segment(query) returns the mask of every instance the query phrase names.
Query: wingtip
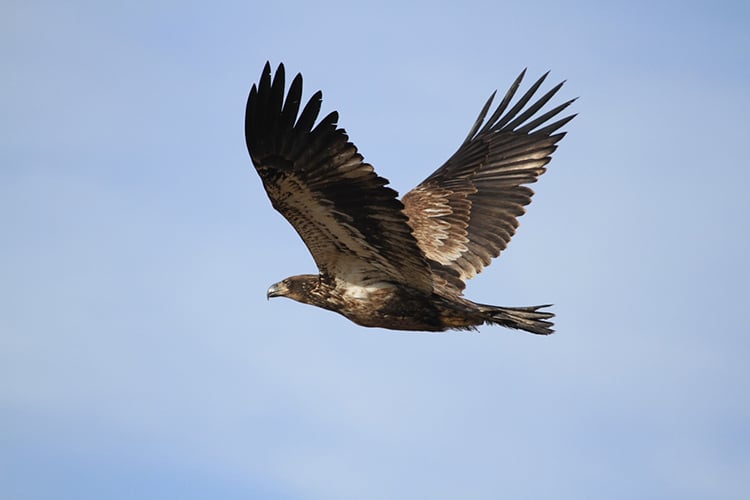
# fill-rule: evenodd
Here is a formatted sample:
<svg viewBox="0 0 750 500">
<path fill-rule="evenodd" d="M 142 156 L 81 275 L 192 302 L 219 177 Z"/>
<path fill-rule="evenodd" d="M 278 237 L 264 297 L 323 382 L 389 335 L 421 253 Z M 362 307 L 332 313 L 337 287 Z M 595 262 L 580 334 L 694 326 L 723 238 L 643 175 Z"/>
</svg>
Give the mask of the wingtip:
<svg viewBox="0 0 750 500">
<path fill-rule="evenodd" d="M 270 61 L 271 60 L 267 60 L 264 65 L 263 67 L 262 76 L 268 75 L 269 77 L 273 74 L 272 67 Z M 284 63 L 280 62 L 277 67 L 276 70 L 277 75 L 280 71 L 282 74 L 285 70 Z"/>
</svg>

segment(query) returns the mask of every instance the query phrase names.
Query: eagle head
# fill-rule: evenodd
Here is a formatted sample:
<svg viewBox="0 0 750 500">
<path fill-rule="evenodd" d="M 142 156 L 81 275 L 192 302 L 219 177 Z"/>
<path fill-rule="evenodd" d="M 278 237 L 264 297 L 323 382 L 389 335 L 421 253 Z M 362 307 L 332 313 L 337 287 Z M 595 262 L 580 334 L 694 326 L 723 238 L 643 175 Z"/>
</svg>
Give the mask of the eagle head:
<svg viewBox="0 0 750 500">
<path fill-rule="evenodd" d="M 302 303 L 311 303 L 311 295 L 318 286 L 320 281 L 318 275 L 297 275 L 285 279 L 270 286 L 267 291 L 267 299 L 274 297 L 286 297 Z"/>
</svg>

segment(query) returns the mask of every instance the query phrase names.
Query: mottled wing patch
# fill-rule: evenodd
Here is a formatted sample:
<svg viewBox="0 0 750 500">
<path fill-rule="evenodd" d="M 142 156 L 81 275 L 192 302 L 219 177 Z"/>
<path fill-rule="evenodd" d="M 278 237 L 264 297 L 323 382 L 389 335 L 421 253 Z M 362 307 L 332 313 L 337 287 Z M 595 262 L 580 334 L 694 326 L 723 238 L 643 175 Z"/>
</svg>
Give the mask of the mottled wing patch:
<svg viewBox="0 0 750 500">
<path fill-rule="evenodd" d="M 534 183 L 545 171 L 545 167 L 565 132 L 556 132 L 576 115 L 569 116 L 547 124 L 574 100 L 568 101 L 538 116 L 537 112 L 556 94 L 563 84 L 556 86 L 530 105 L 530 101 L 546 77 L 541 78 L 508 110 L 523 77 L 523 72 L 516 80 L 485 124 L 485 119 L 495 94 L 488 100 L 461 147 L 445 164 L 402 198 L 419 246 L 429 259 L 438 284 L 449 292 L 460 293 L 465 286 L 464 282 L 477 274 L 505 249 L 518 227 L 518 220 L 534 193 L 526 184 Z"/>
</svg>

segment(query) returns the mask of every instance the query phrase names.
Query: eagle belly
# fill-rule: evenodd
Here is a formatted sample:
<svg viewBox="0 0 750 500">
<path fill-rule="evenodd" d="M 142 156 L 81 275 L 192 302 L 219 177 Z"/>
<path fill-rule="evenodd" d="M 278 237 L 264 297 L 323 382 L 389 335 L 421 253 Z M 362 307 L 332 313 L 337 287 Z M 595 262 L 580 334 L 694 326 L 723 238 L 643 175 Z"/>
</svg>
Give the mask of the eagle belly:
<svg viewBox="0 0 750 500">
<path fill-rule="evenodd" d="M 338 296 L 336 307 L 331 308 L 361 326 L 382 328 L 407 331 L 444 331 L 448 329 L 471 329 L 484 321 L 463 308 L 452 308 L 449 302 L 434 294 L 429 295 L 396 283 L 380 282 L 366 285 L 358 285 L 338 283 L 337 293 L 333 294 Z"/>
</svg>

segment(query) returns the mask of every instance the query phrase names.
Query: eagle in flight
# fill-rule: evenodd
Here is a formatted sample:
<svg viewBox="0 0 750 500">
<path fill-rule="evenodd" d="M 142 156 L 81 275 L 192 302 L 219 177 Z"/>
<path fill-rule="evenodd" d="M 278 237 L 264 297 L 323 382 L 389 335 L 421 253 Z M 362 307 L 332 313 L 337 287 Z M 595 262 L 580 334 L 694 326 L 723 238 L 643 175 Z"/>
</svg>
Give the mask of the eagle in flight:
<svg viewBox="0 0 750 500">
<path fill-rule="evenodd" d="M 544 335 L 553 333 L 552 313 L 540 310 L 550 306 L 502 307 L 475 303 L 463 297 L 465 281 L 475 276 L 506 248 L 534 192 L 525 185 L 536 182 L 565 133 L 558 131 L 576 115 L 557 118 L 575 99 L 570 100 L 540 114 L 540 110 L 560 90 L 562 82 L 537 99 L 531 101 L 548 74 L 541 77 L 511 106 L 526 71 L 521 73 L 486 121 L 495 93 L 487 101 L 463 143 L 450 159 L 400 200 L 396 191 L 366 163 L 343 129 L 337 127 L 338 113 L 332 112 L 316 123 L 323 96 L 318 90 L 302 108 L 302 76 L 297 73 L 284 99 L 285 73 L 281 63 L 273 76 L 270 64 L 266 62 L 259 83 L 252 86 L 246 106 L 245 133 L 248 151 L 272 204 L 292 225 L 311 252 L 319 273 L 289 277 L 269 287 L 267 297 L 283 297 L 337 312 L 360 326 L 415 331 L 471 330 L 483 324 L 498 325 Z"/>
</svg>

